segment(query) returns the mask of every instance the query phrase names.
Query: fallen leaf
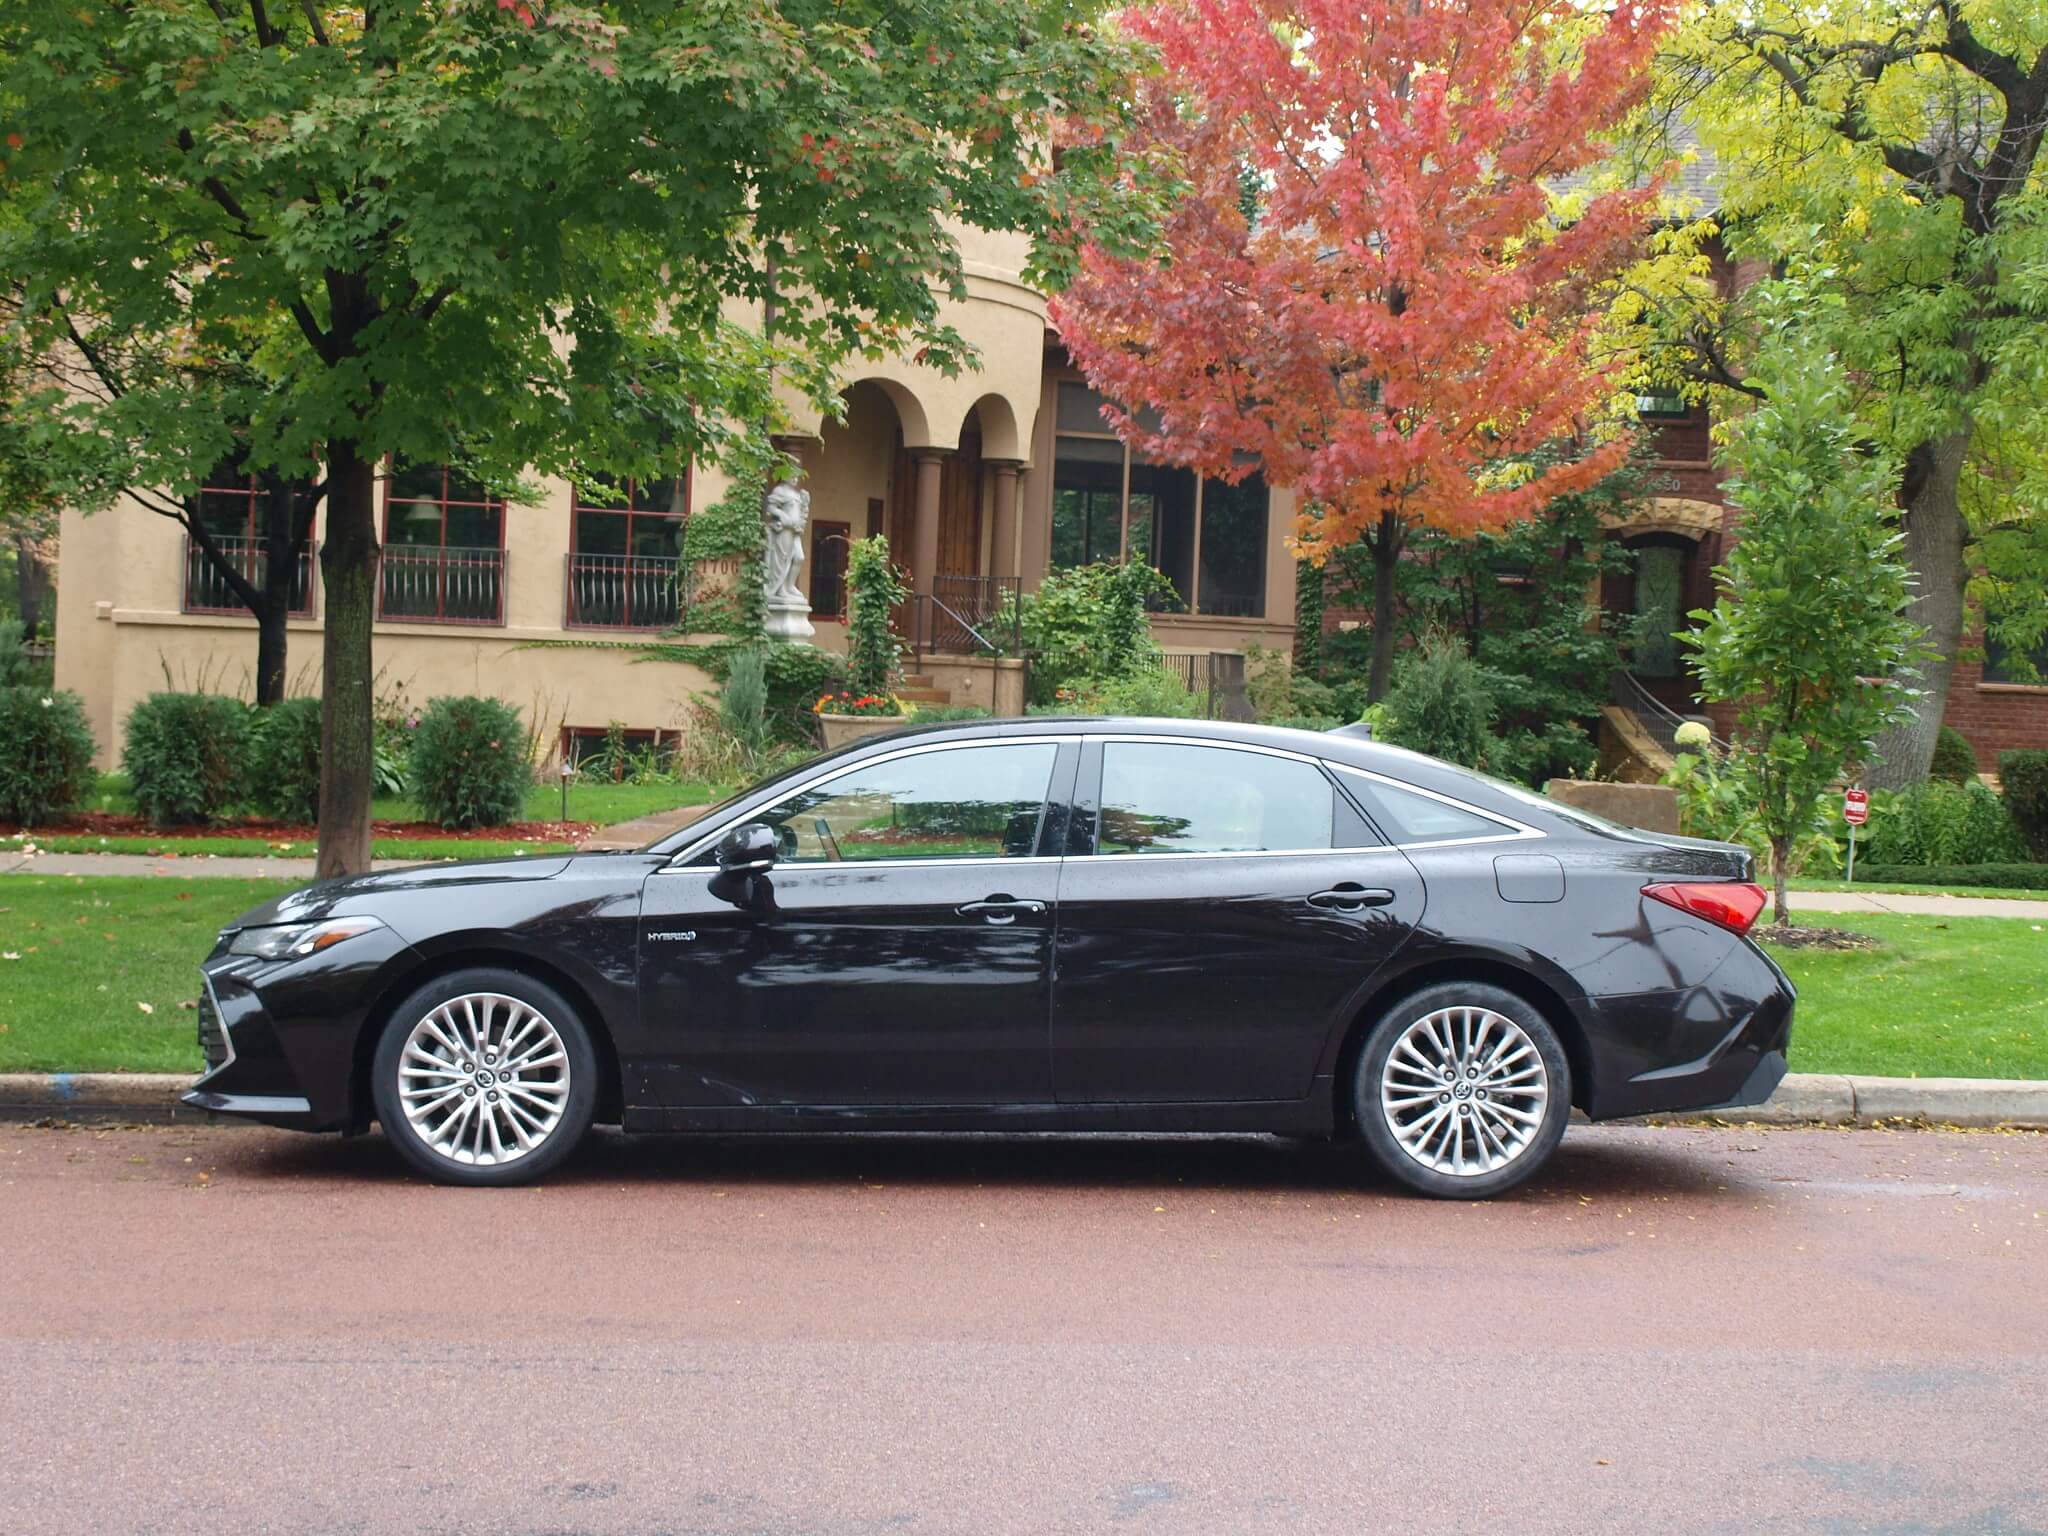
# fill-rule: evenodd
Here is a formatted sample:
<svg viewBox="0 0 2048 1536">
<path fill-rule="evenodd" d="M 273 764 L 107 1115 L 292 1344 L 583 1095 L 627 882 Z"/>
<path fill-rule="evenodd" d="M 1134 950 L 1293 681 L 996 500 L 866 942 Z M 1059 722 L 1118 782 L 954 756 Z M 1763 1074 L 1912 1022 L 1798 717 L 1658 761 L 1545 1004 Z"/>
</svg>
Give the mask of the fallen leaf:
<svg viewBox="0 0 2048 1536">
<path fill-rule="evenodd" d="M 154 1010 L 153 1005 L 147 1002 L 137 1002 L 137 1009 L 145 1014 L 153 1014 Z"/>
</svg>

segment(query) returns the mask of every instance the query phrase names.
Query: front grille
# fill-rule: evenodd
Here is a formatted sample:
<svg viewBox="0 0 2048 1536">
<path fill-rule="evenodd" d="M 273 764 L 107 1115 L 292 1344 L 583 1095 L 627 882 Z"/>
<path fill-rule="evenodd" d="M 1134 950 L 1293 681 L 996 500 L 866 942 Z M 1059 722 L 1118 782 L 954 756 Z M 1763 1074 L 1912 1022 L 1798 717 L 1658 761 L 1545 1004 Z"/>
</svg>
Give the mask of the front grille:
<svg viewBox="0 0 2048 1536">
<path fill-rule="evenodd" d="M 202 988 L 197 1007 L 197 1038 L 204 1057 L 206 1071 L 211 1072 L 226 1064 L 231 1054 L 227 1035 L 209 982 Z"/>
</svg>

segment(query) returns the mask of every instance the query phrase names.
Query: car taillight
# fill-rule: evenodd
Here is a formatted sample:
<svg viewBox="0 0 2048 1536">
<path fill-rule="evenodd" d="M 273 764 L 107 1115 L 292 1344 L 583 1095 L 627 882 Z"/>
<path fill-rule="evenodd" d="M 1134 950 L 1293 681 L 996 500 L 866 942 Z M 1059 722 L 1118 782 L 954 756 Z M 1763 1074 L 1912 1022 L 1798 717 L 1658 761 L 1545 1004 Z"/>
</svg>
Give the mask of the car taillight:
<svg viewBox="0 0 2048 1536">
<path fill-rule="evenodd" d="M 1643 888 L 1642 894 L 1714 923 L 1738 935 L 1746 934 L 1765 905 L 1768 896 L 1759 885 L 1746 882 L 1653 883 Z"/>
</svg>

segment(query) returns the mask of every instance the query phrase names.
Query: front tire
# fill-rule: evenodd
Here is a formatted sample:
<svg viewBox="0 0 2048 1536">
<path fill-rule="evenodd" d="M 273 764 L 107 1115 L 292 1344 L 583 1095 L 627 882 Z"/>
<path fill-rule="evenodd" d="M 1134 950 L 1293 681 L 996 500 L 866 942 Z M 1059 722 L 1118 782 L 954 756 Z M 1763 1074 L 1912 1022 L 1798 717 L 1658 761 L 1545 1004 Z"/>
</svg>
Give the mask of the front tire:
<svg viewBox="0 0 2048 1536">
<path fill-rule="evenodd" d="M 1381 1168 L 1410 1189 L 1437 1198 L 1482 1199 L 1511 1190 L 1540 1169 L 1560 1143 L 1570 1113 L 1570 1062 L 1543 1012 L 1513 992 L 1485 983 L 1451 982 L 1428 987 L 1394 1004 L 1374 1025 L 1359 1056 L 1353 1088 L 1354 1119 Z"/>
<path fill-rule="evenodd" d="M 393 1011 L 371 1065 L 373 1098 L 385 1135 L 411 1166 L 440 1183 L 470 1186 L 500 1186 L 532 1182 L 548 1173 L 573 1151 L 591 1125 L 597 1097 L 598 1058 L 585 1025 L 558 991 L 518 971 L 478 966 L 437 978 L 418 989 Z"/>
</svg>

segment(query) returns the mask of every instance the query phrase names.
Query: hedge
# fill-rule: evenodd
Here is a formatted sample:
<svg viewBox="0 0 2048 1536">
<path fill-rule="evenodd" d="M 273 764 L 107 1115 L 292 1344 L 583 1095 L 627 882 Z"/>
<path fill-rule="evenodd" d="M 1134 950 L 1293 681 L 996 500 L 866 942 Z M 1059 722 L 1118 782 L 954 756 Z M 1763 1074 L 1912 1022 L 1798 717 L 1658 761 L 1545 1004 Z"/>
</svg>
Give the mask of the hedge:
<svg viewBox="0 0 2048 1536">
<path fill-rule="evenodd" d="M 1867 864 L 1859 861 L 1856 870 L 1856 883 L 1924 884 L 1950 886 L 1973 886 L 2015 890 L 2048 891 L 2048 863 L 1959 864 L 1949 865 Z"/>
<path fill-rule="evenodd" d="M 206 823 L 222 818 L 247 798 L 252 727 L 251 710 L 238 699 L 214 694 L 158 692 L 138 703 L 128 717 L 123 763 L 137 807 L 154 826 L 174 826 Z"/>
</svg>

